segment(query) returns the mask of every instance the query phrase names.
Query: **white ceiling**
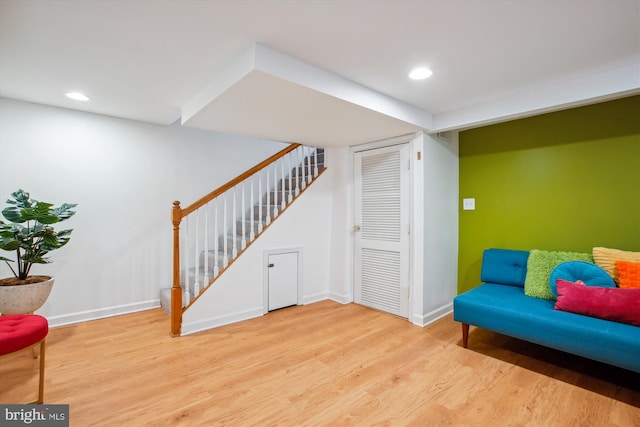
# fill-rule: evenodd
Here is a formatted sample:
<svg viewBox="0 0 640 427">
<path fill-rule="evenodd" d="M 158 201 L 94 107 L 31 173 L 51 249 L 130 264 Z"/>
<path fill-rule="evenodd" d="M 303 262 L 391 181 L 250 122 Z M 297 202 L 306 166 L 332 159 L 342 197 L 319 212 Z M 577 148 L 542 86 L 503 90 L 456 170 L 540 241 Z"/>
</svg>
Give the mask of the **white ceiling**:
<svg viewBox="0 0 640 427">
<path fill-rule="evenodd" d="M 259 83 L 251 76 L 219 96 L 213 109 L 225 115 L 226 130 L 204 120 L 196 126 L 283 140 L 300 140 L 300 117 L 292 117 L 293 110 L 314 118 L 303 123 L 321 143 L 341 139 L 338 144 L 352 144 L 385 132 L 363 132 L 348 124 L 351 118 L 360 130 L 366 122 L 392 133 L 417 128 L 433 131 L 468 127 L 596 101 L 640 93 L 640 0 L 530 0 L 526 1 L 454 0 L 336 0 L 332 1 L 298 0 L 124 0 L 0 0 L 0 96 L 166 125 L 181 118 L 182 110 L 201 94 L 236 59 L 257 43 L 375 94 L 397 101 L 399 106 L 424 113 L 423 124 L 340 99 L 333 95 L 280 77 L 268 76 Z M 418 82 L 407 79 L 408 72 L 416 65 L 428 65 L 435 73 L 430 79 Z M 93 98 L 88 104 L 65 99 L 64 92 L 80 90 Z M 260 106 L 281 104 L 266 119 Z M 237 108 L 244 103 L 248 112 Z"/>
</svg>

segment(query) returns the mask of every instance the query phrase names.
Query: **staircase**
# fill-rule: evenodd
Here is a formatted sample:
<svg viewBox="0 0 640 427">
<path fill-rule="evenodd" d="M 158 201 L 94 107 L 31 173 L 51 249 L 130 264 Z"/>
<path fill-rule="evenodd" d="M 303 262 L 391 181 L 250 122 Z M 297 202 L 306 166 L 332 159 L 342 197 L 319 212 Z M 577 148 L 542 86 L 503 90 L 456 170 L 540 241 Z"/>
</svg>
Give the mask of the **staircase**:
<svg viewBox="0 0 640 427">
<path fill-rule="evenodd" d="M 293 144 L 245 172 L 182 210 L 179 202 L 174 202 L 172 217 L 174 235 L 173 276 L 173 287 L 160 290 L 160 302 L 162 307 L 172 318 L 172 336 L 180 335 L 182 315 L 266 229 L 275 220 L 281 217 L 283 213 L 326 168 L 324 149 Z"/>
</svg>

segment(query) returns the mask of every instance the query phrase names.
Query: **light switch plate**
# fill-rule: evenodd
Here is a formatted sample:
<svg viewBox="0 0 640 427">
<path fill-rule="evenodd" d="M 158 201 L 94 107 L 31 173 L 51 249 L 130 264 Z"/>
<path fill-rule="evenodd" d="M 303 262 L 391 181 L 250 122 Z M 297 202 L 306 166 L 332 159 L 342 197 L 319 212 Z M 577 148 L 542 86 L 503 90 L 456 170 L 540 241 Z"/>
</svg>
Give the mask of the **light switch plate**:
<svg viewBox="0 0 640 427">
<path fill-rule="evenodd" d="M 475 198 L 464 198 L 463 201 L 463 210 L 475 210 Z"/>
</svg>

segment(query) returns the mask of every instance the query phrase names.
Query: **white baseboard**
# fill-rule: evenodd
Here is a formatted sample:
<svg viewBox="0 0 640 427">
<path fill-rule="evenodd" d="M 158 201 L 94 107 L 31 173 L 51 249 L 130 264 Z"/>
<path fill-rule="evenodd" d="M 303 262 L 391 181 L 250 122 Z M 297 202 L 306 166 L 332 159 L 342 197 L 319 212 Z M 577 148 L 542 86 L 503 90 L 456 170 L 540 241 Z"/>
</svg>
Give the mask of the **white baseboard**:
<svg viewBox="0 0 640 427">
<path fill-rule="evenodd" d="M 145 301 L 109 307 L 66 314 L 54 316 L 46 316 L 50 327 L 60 326 L 110 317 L 127 314 L 150 309 L 157 308 L 161 305 L 159 299 Z"/>
<path fill-rule="evenodd" d="M 262 316 L 264 313 L 263 307 L 258 307 L 256 308 L 219 316 L 203 319 L 189 323 L 183 321 L 181 332 L 181 336 L 183 336 L 210 329 L 250 319 Z"/>
<path fill-rule="evenodd" d="M 353 298 L 348 294 L 339 294 L 334 292 L 330 292 L 326 293 L 322 292 L 324 293 L 320 293 L 313 295 L 306 296 L 302 299 L 304 304 L 309 304 L 326 300 L 331 300 L 343 304 L 345 304 L 353 302 Z"/>
<path fill-rule="evenodd" d="M 453 312 L 453 306 L 452 302 L 431 311 L 423 315 L 419 314 L 414 314 L 412 323 L 418 326 L 424 327 L 436 321 L 449 314 Z"/>
<path fill-rule="evenodd" d="M 311 295 L 305 295 L 303 298 L 303 304 L 309 304 L 329 299 L 329 294 L 324 292 L 320 293 L 319 293 Z"/>
<path fill-rule="evenodd" d="M 347 304 L 353 302 L 353 299 L 351 295 L 347 294 L 339 294 L 334 292 L 330 292 L 328 298 L 329 299 L 342 304 Z"/>
</svg>

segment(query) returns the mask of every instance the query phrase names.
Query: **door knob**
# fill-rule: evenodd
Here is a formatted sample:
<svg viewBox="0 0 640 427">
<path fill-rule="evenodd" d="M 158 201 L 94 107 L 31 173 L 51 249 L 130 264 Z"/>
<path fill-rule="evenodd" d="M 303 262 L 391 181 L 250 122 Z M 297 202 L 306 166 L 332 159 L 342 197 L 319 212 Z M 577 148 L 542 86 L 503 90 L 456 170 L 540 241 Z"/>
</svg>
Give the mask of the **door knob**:
<svg viewBox="0 0 640 427">
<path fill-rule="evenodd" d="M 269 263 L 271 264 L 268 264 L 268 268 L 273 268 L 275 265 L 273 263 Z"/>
<path fill-rule="evenodd" d="M 356 225 L 353 227 L 353 231 L 355 232 L 359 232 L 361 229 L 362 228 L 358 225 Z"/>
</svg>

